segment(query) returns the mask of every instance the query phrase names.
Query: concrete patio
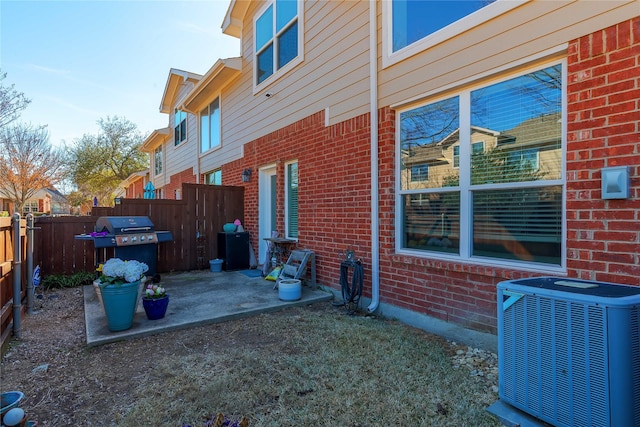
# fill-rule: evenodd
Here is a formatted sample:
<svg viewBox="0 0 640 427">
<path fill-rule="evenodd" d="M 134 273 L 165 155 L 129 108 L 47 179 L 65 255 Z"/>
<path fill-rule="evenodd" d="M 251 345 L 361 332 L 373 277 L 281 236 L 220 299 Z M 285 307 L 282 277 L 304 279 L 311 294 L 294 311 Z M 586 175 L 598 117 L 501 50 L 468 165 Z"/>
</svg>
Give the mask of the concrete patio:
<svg viewBox="0 0 640 427">
<path fill-rule="evenodd" d="M 166 331 L 182 329 L 205 324 L 222 322 L 295 306 L 302 306 L 318 302 L 332 300 L 333 294 L 318 289 L 314 290 L 302 285 L 302 298 L 296 301 L 283 301 L 279 299 L 279 291 L 273 289 L 275 282 L 264 279 L 256 270 L 250 270 L 247 275 L 239 271 L 214 273 L 207 270 L 163 274 L 161 283 L 167 290 L 170 300 L 167 312 L 163 319 L 155 320 L 148 320 L 140 302 L 137 308 L 132 328 L 119 332 L 109 331 L 103 309 L 92 285 L 84 287 L 85 320 L 87 341 L 87 346 L 95 346 L 117 341 L 156 334 Z"/>
</svg>

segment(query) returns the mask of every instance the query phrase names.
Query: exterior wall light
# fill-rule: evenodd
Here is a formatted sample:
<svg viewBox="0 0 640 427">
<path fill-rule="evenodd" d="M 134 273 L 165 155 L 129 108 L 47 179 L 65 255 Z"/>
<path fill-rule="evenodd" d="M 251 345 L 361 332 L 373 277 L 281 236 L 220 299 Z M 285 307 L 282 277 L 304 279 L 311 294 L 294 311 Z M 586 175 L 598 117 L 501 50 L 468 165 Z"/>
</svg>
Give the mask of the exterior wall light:
<svg viewBox="0 0 640 427">
<path fill-rule="evenodd" d="M 250 182 L 252 171 L 251 167 L 243 170 L 241 178 L 242 178 L 242 182 Z"/>
</svg>

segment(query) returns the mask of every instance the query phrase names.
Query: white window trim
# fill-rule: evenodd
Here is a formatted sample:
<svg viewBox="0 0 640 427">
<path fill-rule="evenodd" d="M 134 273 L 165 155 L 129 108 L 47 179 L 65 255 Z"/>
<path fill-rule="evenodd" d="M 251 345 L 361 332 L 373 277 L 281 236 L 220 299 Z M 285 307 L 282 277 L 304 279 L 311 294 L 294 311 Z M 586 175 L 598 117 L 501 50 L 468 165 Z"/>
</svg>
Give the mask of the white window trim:
<svg viewBox="0 0 640 427">
<path fill-rule="evenodd" d="M 395 249 L 397 254 L 429 259 L 436 259 L 458 263 L 474 265 L 480 264 L 490 267 L 502 268 L 548 274 L 567 274 L 567 254 L 566 180 L 567 90 L 567 60 L 543 62 L 514 73 L 507 73 L 503 76 L 498 76 L 490 82 L 484 81 L 473 86 L 467 86 L 456 94 L 444 93 L 424 100 L 420 103 L 404 103 L 404 107 L 396 109 L 395 152 L 395 243 Z M 562 213 L 561 250 L 560 265 L 508 260 L 504 259 L 478 256 L 472 256 L 471 222 L 472 214 L 471 196 L 472 192 L 470 184 L 471 180 L 469 168 L 460 168 L 460 187 L 433 188 L 432 192 L 460 191 L 460 217 L 468 219 L 460 222 L 460 255 L 431 251 L 402 248 L 403 234 L 402 195 L 422 193 L 422 190 L 400 190 L 401 176 L 400 130 L 399 118 L 402 112 L 414 109 L 421 105 L 434 103 L 458 95 L 461 109 L 459 114 L 460 140 L 470 140 L 470 111 L 461 111 L 466 106 L 470 107 L 470 96 L 472 91 L 544 68 L 559 63 L 562 67 L 561 120 L 561 164 L 560 179 L 543 181 L 545 186 L 559 185 L 563 187 L 562 198 Z M 466 144 L 460 144 L 460 164 L 468 164 L 462 162 L 470 162 L 471 148 Z M 508 183 L 503 185 L 490 184 L 486 188 L 497 189 L 512 184 Z M 539 182 L 521 183 L 525 186 L 540 186 Z M 484 189 L 485 186 L 474 186 L 475 191 Z"/>
<path fill-rule="evenodd" d="M 252 47 L 253 73 L 253 94 L 255 95 L 295 67 L 304 61 L 304 0 L 297 0 L 298 13 L 297 17 L 298 23 L 298 56 L 282 67 L 274 71 L 273 74 L 257 85 L 257 65 L 256 42 L 256 23 L 269 6 L 273 5 L 275 11 L 275 0 L 270 0 L 253 16 L 253 42 Z"/>
<path fill-rule="evenodd" d="M 173 121 L 172 129 L 173 135 L 173 139 L 174 147 L 176 148 L 187 143 L 189 139 L 189 112 L 188 112 L 180 107 L 176 106 L 174 109 L 172 117 Z M 185 133 L 184 138 L 180 141 L 176 143 L 175 134 L 175 128 L 177 127 L 175 123 L 176 117 L 176 110 L 178 110 L 185 113 Z"/>
<path fill-rule="evenodd" d="M 285 238 L 298 241 L 298 237 L 292 237 L 290 236 L 289 229 L 289 184 L 288 167 L 293 164 L 298 164 L 298 198 L 300 194 L 299 187 L 299 164 L 297 159 L 290 161 L 286 162 L 284 166 L 284 206 L 284 216 L 285 234 Z M 298 222 L 298 236 L 300 231 Z M 299 198 L 298 200 L 298 211 L 299 213 Z M 298 214 L 298 221 L 300 219 Z"/>
<path fill-rule="evenodd" d="M 207 103 L 206 108 L 208 108 L 213 101 L 217 98 L 218 100 L 218 106 L 220 114 L 220 120 L 219 139 L 220 143 L 216 146 L 212 147 L 205 151 L 201 151 L 202 145 L 202 130 L 201 126 L 202 112 L 205 107 L 204 107 L 198 112 L 197 117 L 198 151 L 200 157 L 201 157 L 217 150 L 221 149 L 223 144 L 222 135 L 222 130 L 223 126 L 222 121 L 222 99 L 221 92 L 218 92 L 211 100 L 211 101 Z"/>
<path fill-rule="evenodd" d="M 165 154 L 164 145 L 159 145 L 154 148 L 153 155 L 153 163 L 154 177 L 156 177 L 160 176 L 164 173 L 165 163 Z M 160 148 L 161 150 L 161 168 L 160 172 L 156 173 L 157 168 L 156 157 L 156 151 Z"/>
<path fill-rule="evenodd" d="M 392 18 L 392 0 L 382 2 L 382 67 L 385 68 L 395 64 L 431 47 L 450 39 L 487 21 L 495 18 L 532 0 L 498 0 L 475 12 L 395 52 L 393 52 L 393 47 L 392 40 L 393 34 L 392 27 L 393 23 Z"/>
</svg>

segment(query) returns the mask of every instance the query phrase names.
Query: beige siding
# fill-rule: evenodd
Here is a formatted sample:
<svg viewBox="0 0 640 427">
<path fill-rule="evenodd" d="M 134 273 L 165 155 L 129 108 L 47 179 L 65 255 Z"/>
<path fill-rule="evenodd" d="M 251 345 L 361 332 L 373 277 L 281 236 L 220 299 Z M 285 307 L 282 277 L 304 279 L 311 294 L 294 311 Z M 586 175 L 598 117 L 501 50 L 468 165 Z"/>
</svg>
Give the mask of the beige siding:
<svg viewBox="0 0 640 427">
<path fill-rule="evenodd" d="M 264 3 L 255 1 L 251 3 L 245 17 L 242 42 L 243 69 L 239 78 L 230 86 L 227 94 L 223 94 L 223 147 L 218 154 L 220 164 L 240 156 L 242 144 L 329 107 L 329 122 L 333 124 L 369 111 L 368 26 L 368 2 L 334 1 L 306 2 L 304 14 L 304 61 L 254 94 L 253 89 L 253 16 Z M 266 98 L 265 93 L 271 93 L 272 97 Z"/>
<path fill-rule="evenodd" d="M 199 144 L 197 118 L 191 114 L 187 114 L 187 139 L 175 147 L 173 134 L 168 140 L 166 144 L 165 165 L 165 184 L 169 182 L 171 176 L 181 172 L 186 169 L 195 168 Z M 193 88 L 193 83 L 188 82 L 182 84 L 177 93 L 176 98 L 173 103 L 174 107 L 169 115 L 169 126 L 173 132 L 174 126 L 174 110 L 176 106 L 180 105 L 181 101 Z"/>
<path fill-rule="evenodd" d="M 595 1 L 581 0 L 572 2 L 550 1 L 531 1 L 485 23 L 380 71 L 379 76 L 379 106 L 387 106 L 405 102 L 425 94 L 433 94 L 444 88 L 467 83 L 481 76 L 490 77 L 498 70 L 508 68 L 510 64 L 524 63 L 555 48 L 556 55 L 565 55 L 563 50 L 558 48 L 571 40 L 640 14 L 640 1 Z M 380 41 L 378 49 L 383 49 Z"/>
</svg>

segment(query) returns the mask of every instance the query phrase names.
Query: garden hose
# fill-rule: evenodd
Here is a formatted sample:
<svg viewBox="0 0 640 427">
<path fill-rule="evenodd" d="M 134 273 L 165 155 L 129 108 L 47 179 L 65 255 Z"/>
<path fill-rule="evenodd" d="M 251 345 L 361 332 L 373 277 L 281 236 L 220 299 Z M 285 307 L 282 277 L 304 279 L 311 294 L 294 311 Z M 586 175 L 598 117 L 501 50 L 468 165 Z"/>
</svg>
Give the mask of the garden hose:
<svg viewBox="0 0 640 427">
<path fill-rule="evenodd" d="M 348 314 L 355 314 L 359 308 L 360 299 L 362 295 L 364 280 L 364 269 L 361 261 L 346 260 L 341 263 L 340 274 L 340 279 L 343 301 L 342 305 L 346 307 Z M 351 267 L 353 271 L 351 279 L 351 283 L 349 283 L 348 272 Z"/>
</svg>

